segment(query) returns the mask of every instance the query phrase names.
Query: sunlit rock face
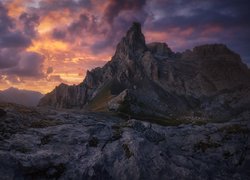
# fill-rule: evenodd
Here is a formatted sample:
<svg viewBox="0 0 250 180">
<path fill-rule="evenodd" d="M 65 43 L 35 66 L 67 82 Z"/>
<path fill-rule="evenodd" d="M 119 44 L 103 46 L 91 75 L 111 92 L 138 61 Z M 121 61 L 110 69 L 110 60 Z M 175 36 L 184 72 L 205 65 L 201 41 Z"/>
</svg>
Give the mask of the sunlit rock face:
<svg viewBox="0 0 250 180">
<path fill-rule="evenodd" d="M 212 106 L 210 100 L 228 91 L 235 93 L 239 93 L 240 89 L 247 89 L 250 82 L 250 72 L 246 65 L 242 63 L 240 56 L 226 47 L 225 45 L 220 44 L 202 45 L 186 51 L 182 53 L 176 53 L 171 50 L 166 43 L 154 43 L 146 44 L 144 36 L 141 31 L 141 25 L 135 22 L 118 44 L 114 55 L 111 60 L 101 68 L 97 68 L 87 72 L 86 78 L 81 84 L 74 86 L 60 85 L 42 99 L 39 104 L 41 106 L 51 106 L 59 108 L 85 108 L 95 110 L 107 111 L 112 98 L 114 98 L 125 90 L 129 91 L 133 98 L 120 103 L 125 105 L 117 111 L 124 111 L 129 114 L 161 116 L 176 116 L 189 115 L 198 112 L 204 115 L 212 114 L 207 106 L 215 107 L 217 105 L 222 109 L 225 104 L 214 101 Z M 241 96 L 237 96 L 235 101 L 240 101 Z M 222 101 L 226 101 L 226 98 L 222 96 Z M 227 112 L 225 117 L 232 115 Z M 231 108 L 230 101 L 227 106 Z"/>
</svg>

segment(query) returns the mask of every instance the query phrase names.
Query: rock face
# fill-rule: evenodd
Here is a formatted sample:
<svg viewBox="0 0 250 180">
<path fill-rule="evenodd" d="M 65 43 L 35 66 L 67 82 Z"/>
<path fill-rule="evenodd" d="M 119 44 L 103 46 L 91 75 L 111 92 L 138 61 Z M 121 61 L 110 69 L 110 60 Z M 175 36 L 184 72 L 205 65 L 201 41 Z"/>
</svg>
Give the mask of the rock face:
<svg viewBox="0 0 250 180">
<path fill-rule="evenodd" d="M 199 180 L 220 179 L 224 180 L 231 179 L 249 179 L 250 175 L 249 171 L 250 155 L 249 142 L 250 126 L 250 120 L 242 118 L 222 123 L 209 123 L 201 124 L 197 123 L 181 124 L 177 124 L 174 126 L 162 126 L 133 119 L 127 121 L 116 117 L 103 114 L 93 113 L 84 113 L 81 111 L 61 111 L 42 108 L 31 109 L 22 106 L 0 105 L 1 108 L 8 112 L 6 116 L 0 119 L 0 179 L 73 179 L 71 180 L 83 179 L 94 180 L 99 179 L 108 180 L 131 179 L 136 180 L 145 179 L 149 180 L 162 179 L 182 179 L 186 180 L 190 179 Z"/>
<path fill-rule="evenodd" d="M 250 72 L 247 66 L 241 62 L 240 56 L 229 49 L 224 45 L 220 44 L 202 45 L 186 51 L 182 53 L 175 53 L 164 43 L 151 43 L 147 45 L 139 23 L 134 23 L 125 36 L 121 40 L 117 46 L 116 51 L 111 60 L 102 68 L 97 68 L 87 72 L 85 80 L 80 84 L 76 86 L 68 86 L 63 84 L 57 87 L 50 93 L 40 100 L 39 106 L 51 106 L 59 108 L 86 108 L 92 110 L 97 110 L 106 111 L 115 108 L 110 106 L 114 105 L 117 109 L 122 110 L 130 115 L 171 117 L 174 116 L 188 116 L 192 114 L 200 114 L 204 117 L 209 119 L 208 114 L 213 114 L 216 105 L 219 109 L 225 109 L 224 104 L 218 101 L 219 97 L 223 97 L 225 91 L 231 91 L 235 98 L 234 101 L 239 104 L 238 109 L 247 110 L 240 103 L 244 97 L 240 93 L 242 88 L 249 93 L 250 77 Z M 131 96 L 130 101 L 126 100 L 122 108 L 118 108 L 117 103 L 111 103 L 120 98 L 123 91 L 129 91 Z M 234 108 L 234 105 L 229 102 L 226 112 L 222 112 L 224 118 L 232 115 L 228 110 Z M 247 96 L 246 103 L 250 102 L 249 96 Z M 119 99 L 119 106 L 123 104 Z"/>
</svg>

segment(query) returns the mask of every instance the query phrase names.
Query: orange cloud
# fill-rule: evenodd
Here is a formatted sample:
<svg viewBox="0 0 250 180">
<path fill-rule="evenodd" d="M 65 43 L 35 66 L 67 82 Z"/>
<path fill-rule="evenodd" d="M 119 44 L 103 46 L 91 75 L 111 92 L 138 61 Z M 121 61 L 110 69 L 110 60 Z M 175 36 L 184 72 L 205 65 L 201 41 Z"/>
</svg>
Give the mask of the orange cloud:
<svg viewBox="0 0 250 180">
<path fill-rule="evenodd" d="M 38 38 L 40 39 L 33 40 L 32 45 L 26 50 L 31 51 L 32 51 L 40 53 L 43 53 L 45 49 L 46 50 L 51 53 L 60 51 L 67 51 L 68 49 L 68 44 L 61 41 L 50 39 L 48 37 L 44 37 L 42 38 Z"/>
<path fill-rule="evenodd" d="M 168 40 L 169 38 L 169 34 L 165 33 L 166 32 L 161 32 L 147 31 L 146 33 L 145 31 L 146 40 L 149 42 L 155 41 L 159 41 L 160 42 L 164 40 Z"/>
<path fill-rule="evenodd" d="M 24 11 L 25 13 L 26 7 L 22 4 L 24 3 L 23 0 L 15 0 L 11 1 L 11 2 L 7 4 L 8 11 L 8 15 L 14 18 L 19 17 L 21 13 L 22 14 Z"/>
<path fill-rule="evenodd" d="M 39 25 L 37 29 L 39 30 L 37 31 L 41 34 L 47 33 L 51 31 L 55 28 L 57 28 L 61 26 L 66 26 L 70 24 L 74 17 L 72 13 L 69 12 L 69 10 L 65 9 L 64 10 L 56 11 L 49 12 L 49 13 L 42 17 Z M 63 16 L 62 14 L 63 11 Z"/>
</svg>

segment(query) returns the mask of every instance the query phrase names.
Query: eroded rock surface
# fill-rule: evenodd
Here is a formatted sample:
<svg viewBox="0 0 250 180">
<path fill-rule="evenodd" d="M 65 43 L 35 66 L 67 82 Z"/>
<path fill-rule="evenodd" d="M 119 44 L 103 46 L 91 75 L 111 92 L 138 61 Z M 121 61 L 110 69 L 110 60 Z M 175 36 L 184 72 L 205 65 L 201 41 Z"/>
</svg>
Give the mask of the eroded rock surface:
<svg viewBox="0 0 250 180">
<path fill-rule="evenodd" d="M 127 120 L 105 114 L 95 113 L 86 113 L 79 111 L 60 111 L 42 108 L 32 109 L 21 106 L 15 106 L 10 104 L 0 105 L 8 114 L 0 120 L 0 179 L 105 179 L 150 179 L 226 179 L 250 179 L 250 173 L 249 168 L 250 162 L 249 141 L 250 125 L 249 120 L 244 120 L 243 116 L 228 122 L 214 123 L 195 123 L 183 124 L 179 123 L 174 126 L 162 126 L 133 119 Z"/>
</svg>

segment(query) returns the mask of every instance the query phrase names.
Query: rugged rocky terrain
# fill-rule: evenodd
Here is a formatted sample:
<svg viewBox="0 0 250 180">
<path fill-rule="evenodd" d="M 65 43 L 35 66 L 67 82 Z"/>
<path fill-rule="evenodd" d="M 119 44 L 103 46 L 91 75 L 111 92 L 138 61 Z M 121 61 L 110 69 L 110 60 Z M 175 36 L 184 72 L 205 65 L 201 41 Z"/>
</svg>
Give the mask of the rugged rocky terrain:
<svg viewBox="0 0 250 180">
<path fill-rule="evenodd" d="M 196 122 L 187 124 L 180 122 L 171 126 L 162 126 L 133 119 L 127 120 L 106 114 L 98 113 L 90 113 L 74 110 L 62 111 L 43 108 L 30 108 L 9 104 L 1 104 L 0 107 L 7 114 L 1 113 L 0 122 L 0 179 L 92 179 L 153 179 L 238 179 L 250 179 L 250 173 L 249 169 L 250 163 L 250 141 L 249 137 L 250 129 L 250 125 L 249 120 L 244 120 L 239 117 L 227 122 L 215 123 Z"/>
<path fill-rule="evenodd" d="M 188 116 L 192 116 L 196 118 L 224 120 L 230 117 L 237 116 L 250 109 L 250 71 L 246 65 L 242 63 L 239 55 L 229 49 L 224 45 L 220 44 L 202 45 L 186 51 L 182 53 L 175 53 L 164 43 L 154 43 L 146 44 L 144 36 L 141 31 L 141 27 L 139 23 L 134 23 L 125 36 L 121 40 L 117 46 L 116 51 L 111 60 L 103 68 L 97 68 L 87 72 L 85 80 L 80 84 L 76 86 L 70 86 L 63 84 L 57 87 L 40 101 L 39 105 L 60 108 L 82 108 L 94 111 L 112 111 L 129 114 L 135 117 L 144 117 L 185 118 Z"/>
<path fill-rule="evenodd" d="M 60 85 L 42 99 L 37 108 L 28 108 L 24 106 L 5 103 L 0 105 L 0 179 L 87 179 L 91 180 L 130 179 L 197 179 L 201 180 L 208 179 L 250 179 L 250 153 L 250 72 L 246 65 L 241 62 L 240 56 L 221 44 L 205 45 L 180 53 L 175 53 L 164 43 L 156 43 L 146 44 L 142 33 L 140 24 L 134 23 L 125 36 L 121 40 L 112 59 L 103 67 L 88 71 L 85 80 L 77 86 Z"/>
</svg>

